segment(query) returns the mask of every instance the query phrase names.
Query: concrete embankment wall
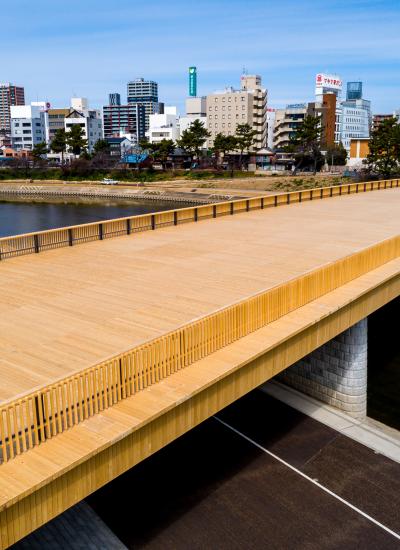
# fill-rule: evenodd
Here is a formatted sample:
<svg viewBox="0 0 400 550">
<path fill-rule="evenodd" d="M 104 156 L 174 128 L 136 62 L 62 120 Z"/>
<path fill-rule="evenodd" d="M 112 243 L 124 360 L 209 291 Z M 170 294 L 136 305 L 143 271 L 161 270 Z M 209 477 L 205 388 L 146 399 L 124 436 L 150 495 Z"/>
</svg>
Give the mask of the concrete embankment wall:
<svg viewBox="0 0 400 550">
<path fill-rule="evenodd" d="M 305 357 L 300 361 L 287 369 L 278 377 L 279 380 L 296 389 L 306 394 L 316 398 L 345 412 L 357 418 L 362 418 L 366 416 L 367 395 L 367 382 L 368 342 L 367 319 L 364 319 Z"/>
<path fill-rule="evenodd" d="M 127 200 L 150 200 L 180 202 L 188 204 L 208 204 L 215 203 L 218 199 L 214 198 L 208 198 L 208 196 L 194 195 L 188 193 L 148 192 L 138 189 L 120 188 L 116 186 L 101 188 L 101 187 L 58 185 L 36 185 L 32 184 L 8 185 L 1 184 L 0 189 L 0 197 L 17 196 L 21 198 L 28 197 L 47 198 L 77 198 L 81 197 L 88 198 L 120 199 Z"/>
</svg>

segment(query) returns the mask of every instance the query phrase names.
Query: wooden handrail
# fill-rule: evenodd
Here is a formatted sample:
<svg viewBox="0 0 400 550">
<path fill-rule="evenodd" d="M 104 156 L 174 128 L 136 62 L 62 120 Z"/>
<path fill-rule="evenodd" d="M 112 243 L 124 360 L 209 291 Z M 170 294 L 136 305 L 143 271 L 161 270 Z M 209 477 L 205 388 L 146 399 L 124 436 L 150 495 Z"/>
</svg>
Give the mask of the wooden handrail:
<svg viewBox="0 0 400 550">
<path fill-rule="evenodd" d="M 339 185 L 250 198 L 189 207 L 160 212 L 89 223 L 19 235 L 0 238 L 0 260 L 22 255 L 37 253 L 47 250 L 61 247 L 72 246 L 85 242 L 108 239 L 114 237 L 190 222 L 196 222 L 204 219 L 290 204 L 340 195 L 370 191 L 395 187 L 399 187 L 399 179 L 359 183 L 347 183 Z"/>
<path fill-rule="evenodd" d="M 0 407 L 0 461 L 5 462 L 128 397 L 186 367 L 327 293 L 400 256 L 400 236 L 396 236 L 340 259 L 329 263 L 298 277 L 206 315 L 161 336 L 112 357 L 100 363 L 26 394 L 2 403 Z"/>
</svg>

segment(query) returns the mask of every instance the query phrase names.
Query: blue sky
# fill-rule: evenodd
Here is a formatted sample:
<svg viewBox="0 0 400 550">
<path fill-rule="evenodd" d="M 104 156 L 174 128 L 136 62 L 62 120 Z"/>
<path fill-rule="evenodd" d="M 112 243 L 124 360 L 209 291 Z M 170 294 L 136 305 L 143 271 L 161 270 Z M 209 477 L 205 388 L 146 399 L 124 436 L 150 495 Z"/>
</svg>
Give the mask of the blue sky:
<svg viewBox="0 0 400 550">
<path fill-rule="evenodd" d="M 269 104 L 279 107 L 289 103 L 313 99 L 315 73 L 332 72 L 340 75 L 344 80 L 363 80 L 364 96 L 373 101 L 373 112 L 390 112 L 400 107 L 400 0 L 196 0 L 152 0 L 148 2 L 133 0 L 71 0 L 58 2 L 47 0 L 14 0 L 1 8 L 0 16 L 1 40 L 0 80 L 25 86 L 27 100 L 48 100 L 55 106 L 65 106 L 72 95 L 88 97 L 92 107 L 106 104 L 109 92 L 118 91 L 125 98 L 127 81 L 140 76 L 158 81 L 160 100 L 177 105 L 182 112 L 187 89 L 187 67 L 195 64 L 198 69 L 198 93 L 204 94 L 228 85 L 238 86 L 243 66 L 250 73 L 261 74 L 269 93 Z"/>
</svg>

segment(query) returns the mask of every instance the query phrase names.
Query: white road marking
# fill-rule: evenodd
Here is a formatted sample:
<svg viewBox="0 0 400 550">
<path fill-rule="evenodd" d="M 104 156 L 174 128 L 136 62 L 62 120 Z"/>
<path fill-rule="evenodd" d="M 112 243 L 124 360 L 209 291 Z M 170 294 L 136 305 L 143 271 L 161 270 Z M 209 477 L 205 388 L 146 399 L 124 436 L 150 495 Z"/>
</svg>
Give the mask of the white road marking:
<svg viewBox="0 0 400 550">
<path fill-rule="evenodd" d="M 213 418 L 226 427 L 255 446 L 299 475 L 318 487 L 322 490 L 336 499 L 362 516 L 400 541 L 400 535 L 376 520 L 355 506 L 324 486 L 314 479 L 308 476 L 287 462 L 265 448 L 238 430 L 214 415 Z"/>
</svg>

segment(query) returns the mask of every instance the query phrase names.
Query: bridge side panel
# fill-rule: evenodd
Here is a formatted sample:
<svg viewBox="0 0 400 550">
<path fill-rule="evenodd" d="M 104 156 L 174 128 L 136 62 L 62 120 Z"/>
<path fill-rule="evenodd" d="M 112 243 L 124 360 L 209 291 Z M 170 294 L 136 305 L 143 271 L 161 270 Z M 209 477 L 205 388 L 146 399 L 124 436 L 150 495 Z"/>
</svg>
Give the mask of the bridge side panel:
<svg viewBox="0 0 400 550">
<path fill-rule="evenodd" d="M 367 318 L 365 318 L 296 363 L 281 374 L 278 378 L 288 385 L 306 394 L 316 398 L 345 412 L 357 418 L 362 418 L 366 417 L 367 393 Z"/>
<path fill-rule="evenodd" d="M 372 312 L 400 295 L 400 279 L 397 277 L 384 283 L 315 324 L 290 338 L 216 382 L 152 421 L 83 462 L 71 465 L 71 469 L 18 500 L 11 502 L 0 510 L 0 549 L 3 550 L 118 476 L 231 403 L 278 374 L 282 370 L 299 361 L 311 350 L 316 350 L 321 343 L 325 343 L 366 317 Z M 267 421 L 275 422 L 272 418 Z"/>
</svg>

